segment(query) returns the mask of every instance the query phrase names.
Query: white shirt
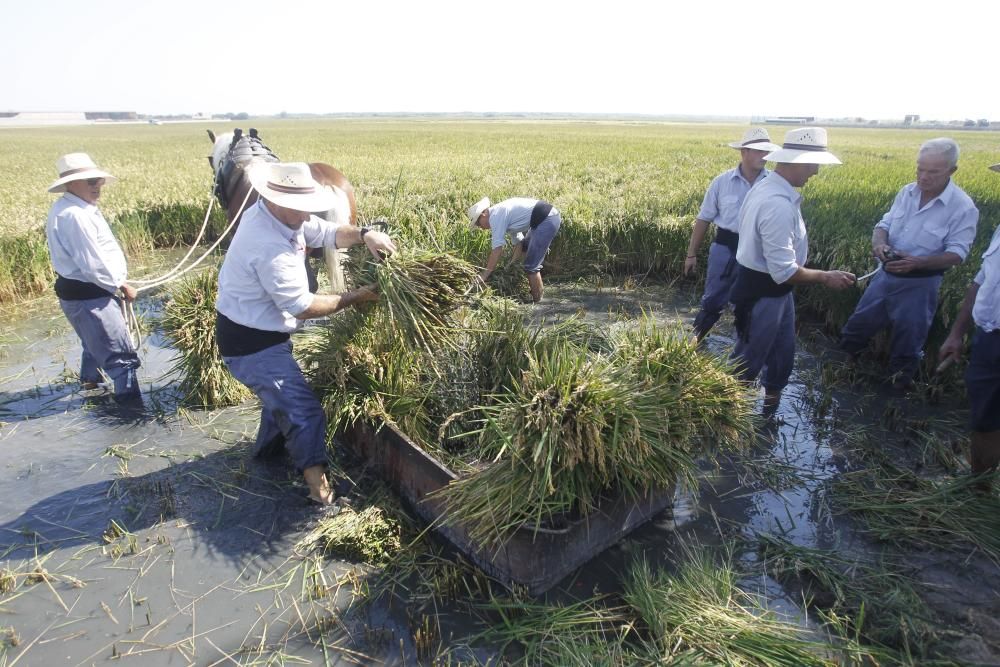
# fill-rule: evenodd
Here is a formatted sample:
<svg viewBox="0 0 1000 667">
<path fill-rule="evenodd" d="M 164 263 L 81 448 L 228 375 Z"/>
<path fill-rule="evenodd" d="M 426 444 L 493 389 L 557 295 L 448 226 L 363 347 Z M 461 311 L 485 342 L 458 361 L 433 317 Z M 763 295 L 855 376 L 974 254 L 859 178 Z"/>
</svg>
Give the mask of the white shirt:
<svg viewBox="0 0 1000 667">
<path fill-rule="evenodd" d="M 96 205 L 89 203 L 68 192 L 53 203 L 48 215 L 46 233 L 51 261 L 55 272 L 62 277 L 95 284 L 113 293 L 127 280 L 127 266 L 125 257 L 107 222 Z"/>
<path fill-rule="evenodd" d="M 743 175 L 739 166 L 722 173 L 714 178 L 705 194 L 701 207 L 697 215 L 697 219 L 708 222 L 713 222 L 720 228 L 739 233 L 739 212 L 745 198 L 752 186 L 770 174 L 768 170 L 762 169 L 753 184 L 749 182 Z"/>
<path fill-rule="evenodd" d="M 495 204 L 489 208 L 489 219 L 491 234 L 492 249 L 505 246 L 505 235 L 509 234 L 513 236 L 520 232 L 527 232 L 530 228 L 530 218 L 533 208 L 539 200 L 532 198 L 511 198 Z M 548 215 L 558 214 L 558 210 L 554 206 Z"/>
<path fill-rule="evenodd" d="M 979 286 L 972 313 L 973 318 L 977 326 L 987 331 L 994 331 L 1000 329 L 1000 227 L 998 227 L 993 236 L 990 244 L 983 256 L 982 266 L 974 279 Z"/>
<path fill-rule="evenodd" d="M 266 331 L 294 332 L 300 324 L 295 315 L 309 308 L 315 296 L 309 292 L 304 259 L 307 247 L 336 247 L 336 233 L 340 226 L 312 215 L 296 232 L 272 216 L 262 200 L 244 212 L 220 271 L 216 309 L 232 321 L 245 326 Z"/>
<path fill-rule="evenodd" d="M 776 283 L 784 283 L 806 263 L 808 249 L 807 234 L 800 208 L 802 197 L 781 175 L 775 172 L 765 179 L 758 181 L 749 192 L 740 211 L 739 243 L 737 253 L 737 262 L 750 269 L 768 273 Z"/>
<path fill-rule="evenodd" d="M 949 252 L 955 253 L 964 261 L 974 240 L 979 213 L 971 198 L 950 180 L 942 193 L 920 208 L 921 191 L 916 183 L 910 183 L 899 191 L 890 209 L 875 227 L 888 230 L 888 244 L 894 249 L 918 256 L 926 256 Z"/>
</svg>

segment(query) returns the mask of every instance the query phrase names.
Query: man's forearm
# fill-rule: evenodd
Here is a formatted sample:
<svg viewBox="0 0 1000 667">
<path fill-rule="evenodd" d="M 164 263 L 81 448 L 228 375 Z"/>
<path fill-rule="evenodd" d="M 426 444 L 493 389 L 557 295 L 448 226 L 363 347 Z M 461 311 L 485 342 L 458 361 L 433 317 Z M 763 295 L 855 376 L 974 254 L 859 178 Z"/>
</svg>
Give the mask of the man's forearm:
<svg viewBox="0 0 1000 667">
<path fill-rule="evenodd" d="M 710 222 L 696 218 L 687 252 L 687 256 L 694 256 L 702 244 L 707 233 Z"/>
<path fill-rule="evenodd" d="M 958 254 L 951 252 L 946 252 L 938 254 L 920 257 L 918 258 L 921 270 L 935 270 L 946 269 L 961 263 L 962 259 Z"/>
<path fill-rule="evenodd" d="M 826 272 L 821 270 L 811 269 L 801 267 L 786 281 L 792 285 L 823 283 L 825 279 Z"/>
<path fill-rule="evenodd" d="M 949 333 L 949 338 L 953 337 L 961 339 L 965 335 L 973 321 L 972 314 L 973 307 L 978 293 L 979 284 L 973 281 L 968 288 L 958 313 Z"/>
<path fill-rule="evenodd" d="M 500 247 L 493 249 L 488 257 L 485 269 L 486 274 L 491 274 L 496 268 L 503 253 L 504 248 L 501 245 Z"/>
<path fill-rule="evenodd" d="M 304 320 L 329 315 L 351 306 L 371 300 L 372 291 L 363 287 L 340 294 L 326 295 L 315 294 L 309 307 L 294 316 L 300 320 Z"/>
</svg>

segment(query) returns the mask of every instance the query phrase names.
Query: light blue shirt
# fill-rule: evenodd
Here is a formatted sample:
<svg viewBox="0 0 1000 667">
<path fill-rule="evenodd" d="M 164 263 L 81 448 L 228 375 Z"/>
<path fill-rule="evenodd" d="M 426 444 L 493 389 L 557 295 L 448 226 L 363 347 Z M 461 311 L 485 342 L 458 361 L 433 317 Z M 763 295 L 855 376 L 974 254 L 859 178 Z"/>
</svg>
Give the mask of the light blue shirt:
<svg viewBox="0 0 1000 667">
<path fill-rule="evenodd" d="M 505 236 L 509 234 L 513 238 L 516 234 L 527 232 L 530 228 L 530 217 L 533 209 L 539 199 L 519 197 L 508 199 L 493 205 L 489 209 L 489 218 L 491 234 L 492 249 L 504 246 L 506 242 Z M 558 214 L 558 210 L 554 206 L 549 215 Z"/>
<path fill-rule="evenodd" d="M 127 278 L 127 266 L 125 257 L 107 222 L 96 205 L 91 204 L 66 191 L 50 208 L 46 225 L 46 232 L 51 262 L 56 273 L 62 277 L 95 284 L 114 294 Z"/>
<path fill-rule="evenodd" d="M 713 179 L 705 195 L 700 209 L 697 215 L 697 219 L 707 222 L 713 222 L 720 228 L 739 233 L 739 212 L 746 196 L 753 185 L 759 182 L 772 172 L 762 169 L 753 184 L 744 177 L 739 166 L 719 175 Z"/>
<path fill-rule="evenodd" d="M 216 309 L 232 321 L 242 325 L 266 331 L 294 332 L 301 323 L 294 315 L 306 311 L 315 297 L 309 291 L 304 259 L 307 247 L 323 247 L 336 248 L 336 233 L 340 226 L 312 215 L 296 232 L 272 216 L 262 200 L 244 212 L 220 271 Z"/>
<path fill-rule="evenodd" d="M 921 191 L 916 183 L 910 183 L 899 191 L 890 209 L 875 227 L 888 230 L 888 243 L 892 248 L 917 256 L 926 256 L 949 252 L 957 254 L 961 259 L 965 259 L 974 240 L 979 213 L 971 198 L 950 180 L 942 193 L 920 208 Z"/>
<path fill-rule="evenodd" d="M 983 256 L 982 266 L 974 279 L 979 286 L 972 313 L 973 318 L 977 326 L 987 331 L 994 331 L 1000 329 L 1000 227 L 998 227 L 993 236 L 990 244 Z"/>
<path fill-rule="evenodd" d="M 772 173 L 768 178 L 758 181 L 749 192 L 740 211 L 739 243 L 737 253 L 737 262 L 750 269 L 768 273 L 776 283 L 784 283 L 806 263 L 808 249 L 807 234 L 800 207 L 802 196 L 779 173 Z"/>
</svg>

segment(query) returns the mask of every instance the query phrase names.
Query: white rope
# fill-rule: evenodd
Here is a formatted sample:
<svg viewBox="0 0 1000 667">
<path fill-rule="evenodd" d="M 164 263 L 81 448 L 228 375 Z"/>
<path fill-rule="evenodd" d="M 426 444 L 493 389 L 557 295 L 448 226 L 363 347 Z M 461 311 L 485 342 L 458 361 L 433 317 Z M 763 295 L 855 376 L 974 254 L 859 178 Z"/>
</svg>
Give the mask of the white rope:
<svg viewBox="0 0 1000 667">
<path fill-rule="evenodd" d="M 183 264 L 192 254 L 202 238 L 206 230 L 212 209 L 216 199 L 213 192 L 203 222 L 196 238 L 186 254 L 171 271 L 157 278 L 149 279 L 136 279 L 128 281 L 131 284 L 140 285 L 157 282 L 169 276 L 178 271 Z"/>
</svg>

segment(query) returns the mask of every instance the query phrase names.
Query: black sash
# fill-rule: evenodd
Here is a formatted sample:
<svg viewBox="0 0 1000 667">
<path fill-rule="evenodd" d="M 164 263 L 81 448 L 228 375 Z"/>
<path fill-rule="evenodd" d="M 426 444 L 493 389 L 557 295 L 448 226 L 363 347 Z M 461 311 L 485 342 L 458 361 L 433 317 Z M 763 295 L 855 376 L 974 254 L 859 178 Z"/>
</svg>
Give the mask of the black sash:
<svg viewBox="0 0 1000 667">
<path fill-rule="evenodd" d="M 549 214 L 553 207 L 553 205 L 543 200 L 538 200 L 534 206 L 531 213 L 529 223 L 530 229 L 534 230 Z"/>
<path fill-rule="evenodd" d="M 57 278 L 55 282 L 55 291 L 60 300 L 73 301 L 87 300 L 104 297 L 113 296 L 107 289 L 92 283 L 65 278 L 57 274 Z"/>
<path fill-rule="evenodd" d="M 716 236 L 713 242 L 727 247 L 731 252 L 735 254 L 738 248 L 739 234 L 735 232 L 718 227 L 717 226 Z"/>
<path fill-rule="evenodd" d="M 899 278 L 920 278 L 936 276 L 943 276 L 947 269 L 939 269 L 937 270 L 917 270 L 906 273 L 897 273 L 886 271 L 887 274 Z"/>
<path fill-rule="evenodd" d="M 776 283 L 769 273 L 752 270 L 742 265 L 738 265 L 737 274 L 730 296 L 730 301 L 734 307 L 734 323 L 740 339 L 744 342 L 748 342 L 753 307 L 760 298 L 784 296 L 793 290 L 793 286 L 787 282 L 780 284 Z"/>
<path fill-rule="evenodd" d="M 235 357 L 249 355 L 289 340 L 291 335 L 286 332 L 267 331 L 245 326 L 234 322 L 221 313 L 217 311 L 216 330 L 216 340 L 221 355 L 225 357 Z"/>
</svg>

